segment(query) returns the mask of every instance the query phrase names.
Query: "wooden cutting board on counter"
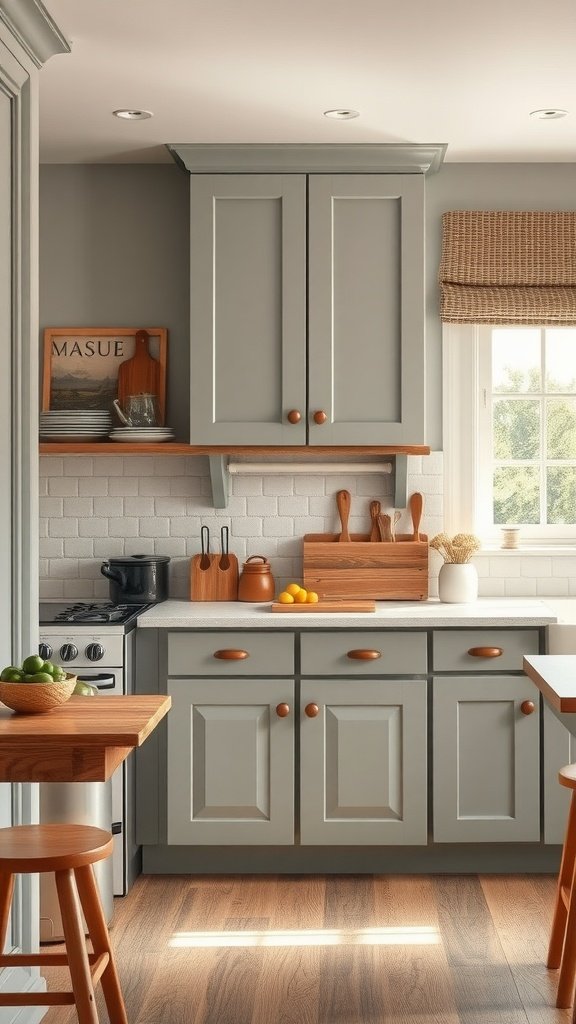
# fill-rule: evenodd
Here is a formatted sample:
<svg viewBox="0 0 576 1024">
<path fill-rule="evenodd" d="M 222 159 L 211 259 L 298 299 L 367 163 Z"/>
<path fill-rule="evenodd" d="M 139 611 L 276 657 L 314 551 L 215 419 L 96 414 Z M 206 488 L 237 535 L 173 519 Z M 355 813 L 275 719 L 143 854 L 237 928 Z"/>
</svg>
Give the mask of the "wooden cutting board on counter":
<svg viewBox="0 0 576 1024">
<path fill-rule="evenodd" d="M 278 602 L 273 602 L 271 606 L 271 612 L 307 613 L 338 612 L 375 612 L 375 601 L 371 600 L 322 600 L 316 603 L 303 603 L 285 604 Z"/>
</svg>

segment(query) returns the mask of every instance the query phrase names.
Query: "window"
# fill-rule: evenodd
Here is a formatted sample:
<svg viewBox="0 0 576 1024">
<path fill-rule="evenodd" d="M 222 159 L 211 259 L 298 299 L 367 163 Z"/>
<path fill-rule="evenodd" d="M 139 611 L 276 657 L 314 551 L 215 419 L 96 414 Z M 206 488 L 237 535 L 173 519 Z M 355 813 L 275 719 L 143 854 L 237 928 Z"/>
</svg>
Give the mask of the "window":
<svg viewBox="0 0 576 1024">
<path fill-rule="evenodd" d="M 444 325 L 444 424 L 446 529 L 473 529 L 485 542 L 498 541 L 500 527 L 519 524 L 523 538 L 545 543 L 576 539 L 576 327 L 548 327 L 460 326 Z"/>
</svg>

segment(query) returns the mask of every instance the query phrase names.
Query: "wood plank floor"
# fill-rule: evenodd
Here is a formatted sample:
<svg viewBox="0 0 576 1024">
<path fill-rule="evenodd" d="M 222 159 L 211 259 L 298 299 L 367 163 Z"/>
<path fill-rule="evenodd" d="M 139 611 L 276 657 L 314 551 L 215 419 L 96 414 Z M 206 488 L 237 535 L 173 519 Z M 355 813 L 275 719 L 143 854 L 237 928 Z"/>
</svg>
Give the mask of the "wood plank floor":
<svg viewBox="0 0 576 1024">
<path fill-rule="evenodd" d="M 338 875 L 330 876 L 141 876 L 128 897 L 117 900 L 112 935 L 130 1024 L 570 1024 L 572 1011 L 554 1008 L 557 973 L 544 968 L 555 887 L 553 876 L 402 876 Z M 75 1011 L 59 1007 L 48 1010 L 44 1024 L 76 1024 Z M 52 968 L 47 973 L 50 988 L 67 987 L 66 972 Z M 109 1022 L 98 987 L 97 1001 L 101 1024 Z"/>
</svg>

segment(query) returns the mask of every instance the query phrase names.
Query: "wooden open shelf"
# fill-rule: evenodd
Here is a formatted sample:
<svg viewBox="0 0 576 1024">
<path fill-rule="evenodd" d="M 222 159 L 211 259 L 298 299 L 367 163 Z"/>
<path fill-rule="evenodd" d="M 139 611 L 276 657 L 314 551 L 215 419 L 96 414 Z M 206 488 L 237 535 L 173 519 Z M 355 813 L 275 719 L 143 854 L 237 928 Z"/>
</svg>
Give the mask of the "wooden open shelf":
<svg viewBox="0 0 576 1024">
<path fill-rule="evenodd" d="M 348 456 L 371 455 L 391 456 L 399 454 L 408 455 L 430 455 L 430 447 L 422 445 L 386 446 L 237 446 L 195 446 L 183 442 L 145 443 L 94 442 L 88 443 L 77 443 L 71 442 L 59 443 L 41 442 L 39 446 L 40 454 L 61 455 L 125 455 L 142 454 L 191 455 L 292 456 Z"/>
</svg>

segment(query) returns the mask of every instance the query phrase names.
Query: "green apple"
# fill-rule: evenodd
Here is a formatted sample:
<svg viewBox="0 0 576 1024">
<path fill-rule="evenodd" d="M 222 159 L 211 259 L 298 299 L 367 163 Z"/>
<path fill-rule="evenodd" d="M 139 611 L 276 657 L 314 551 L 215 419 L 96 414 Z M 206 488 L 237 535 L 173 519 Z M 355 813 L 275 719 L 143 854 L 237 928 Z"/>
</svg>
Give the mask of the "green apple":
<svg viewBox="0 0 576 1024">
<path fill-rule="evenodd" d="M 47 683 L 53 684 L 55 680 L 52 675 L 46 672 L 40 671 L 41 672 L 34 673 L 31 677 L 31 682 L 44 684 Z"/>
<path fill-rule="evenodd" d="M 0 681 L 17 681 L 14 677 L 16 673 L 19 680 L 22 676 L 22 672 L 15 666 L 8 666 L 4 668 L 0 674 Z"/>
<path fill-rule="evenodd" d="M 27 674 L 33 674 L 42 671 L 44 664 L 44 659 L 37 655 L 32 655 L 23 660 L 22 667 L 23 671 Z"/>
</svg>

